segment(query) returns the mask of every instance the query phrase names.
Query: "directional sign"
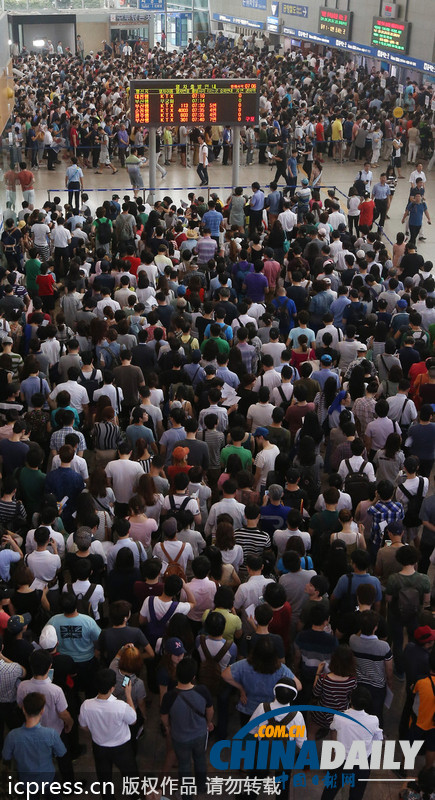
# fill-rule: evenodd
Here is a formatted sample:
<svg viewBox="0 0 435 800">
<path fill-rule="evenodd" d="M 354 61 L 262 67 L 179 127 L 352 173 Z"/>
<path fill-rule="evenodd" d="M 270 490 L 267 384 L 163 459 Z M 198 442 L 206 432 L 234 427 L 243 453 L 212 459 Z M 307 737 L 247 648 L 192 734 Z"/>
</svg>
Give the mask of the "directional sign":
<svg viewBox="0 0 435 800">
<path fill-rule="evenodd" d="M 254 9 L 266 10 L 267 6 L 267 0 L 242 0 L 242 4 L 244 7 L 248 7 Z"/>
<path fill-rule="evenodd" d="M 139 0 L 139 8 L 142 10 L 164 12 L 165 8 L 165 0 Z"/>
<path fill-rule="evenodd" d="M 271 2 L 271 16 L 274 17 L 278 17 L 279 13 L 279 2 Z"/>
<path fill-rule="evenodd" d="M 284 14 L 302 17 L 307 19 L 308 15 L 308 6 L 302 5 L 292 4 L 294 3 L 281 2 L 282 13 Z"/>
</svg>

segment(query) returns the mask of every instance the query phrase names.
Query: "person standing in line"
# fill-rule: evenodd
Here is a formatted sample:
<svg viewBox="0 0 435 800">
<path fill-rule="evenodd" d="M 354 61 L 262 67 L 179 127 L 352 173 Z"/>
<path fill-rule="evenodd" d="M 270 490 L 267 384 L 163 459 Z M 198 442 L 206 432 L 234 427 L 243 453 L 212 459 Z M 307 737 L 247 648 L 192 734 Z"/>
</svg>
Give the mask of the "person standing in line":
<svg viewBox="0 0 435 800">
<path fill-rule="evenodd" d="M 92 740 L 92 746 L 96 772 L 99 781 L 111 781 L 114 764 L 118 768 L 122 776 L 138 776 L 138 770 L 132 746 L 130 726 L 136 722 L 137 714 L 133 703 L 130 679 L 123 688 L 125 695 L 125 702 L 114 697 L 113 693 L 116 686 L 116 674 L 114 670 L 108 668 L 99 670 L 96 676 L 97 696 L 93 698 L 85 700 L 81 707 L 79 718 L 79 724 L 85 730 L 90 732 Z"/>
<path fill-rule="evenodd" d="M 209 181 L 208 170 L 208 148 L 202 135 L 198 136 L 199 152 L 199 162 L 197 168 L 197 173 L 201 181 L 200 186 L 207 186 Z"/>
<path fill-rule="evenodd" d="M 71 158 L 72 164 L 67 168 L 65 178 L 65 187 L 68 191 L 68 204 L 72 206 L 74 196 L 74 205 L 75 213 L 79 214 L 80 198 L 80 191 L 83 191 L 83 172 L 80 166 L 78 166 L 78 161 L 76 155 Z"/>
</svg>

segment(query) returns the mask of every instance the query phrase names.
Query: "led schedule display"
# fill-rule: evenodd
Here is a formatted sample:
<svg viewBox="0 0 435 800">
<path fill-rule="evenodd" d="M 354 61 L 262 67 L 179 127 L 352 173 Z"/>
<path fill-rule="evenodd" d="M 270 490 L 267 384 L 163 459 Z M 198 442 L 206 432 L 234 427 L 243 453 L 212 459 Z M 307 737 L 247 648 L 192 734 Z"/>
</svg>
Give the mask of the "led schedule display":
<svg viewBox="0 0 435 800">
<path fill-rule="evenodd" d="M 350 39 L 351 31 L 351 26 L 352 12 L 339 10 L 331 8 L 320 8 L 319 13 L 319 33 L 324 33 L 335 37 L 339 39 L 348 40 Z"/>
<path fill-rule="evenodd" d="M 237 125 L 254 124 L 258 122 L 259 97 L 258 80 L 243 80 L 217 79 L 204 81 L 143 80 L 131 82 L 130 89 L 132 122 L 136 125 L 151 125 L 210 124 Z"/>
<path fill-rule="evenodd" d="M 408 46 L 410 27 L 410 23 L 399 20 L 389 19 L 385 19 L 378 17 L 373 17 L 373 23 L 371 41 L 372 45 L 378 46 L 393 51 L 404 53 L 408 53 Z"/>
</svg>

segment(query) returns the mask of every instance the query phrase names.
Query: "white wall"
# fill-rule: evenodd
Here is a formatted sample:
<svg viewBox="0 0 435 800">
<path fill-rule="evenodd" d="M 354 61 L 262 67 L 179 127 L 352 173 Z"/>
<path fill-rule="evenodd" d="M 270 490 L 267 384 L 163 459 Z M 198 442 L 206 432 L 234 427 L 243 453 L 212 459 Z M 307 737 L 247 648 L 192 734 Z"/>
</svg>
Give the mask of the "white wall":
<svg viewBox="0 0 435 800">
<path fill-rule="evenodd" d="M 39 39 L 51 40 L 55 48 L 58 41 L 61 41 L 64 49 L 68 46 L 75 53 L 75 38 L 74 25 L 71 23 L 63 23 L 60 21 L 56 24 L 45 24 L 41 21 L 34 24 L 23 23 L 23 43 L 28 50 L 36 50 L 33 46 L 33 41 Z"/>
</svg>

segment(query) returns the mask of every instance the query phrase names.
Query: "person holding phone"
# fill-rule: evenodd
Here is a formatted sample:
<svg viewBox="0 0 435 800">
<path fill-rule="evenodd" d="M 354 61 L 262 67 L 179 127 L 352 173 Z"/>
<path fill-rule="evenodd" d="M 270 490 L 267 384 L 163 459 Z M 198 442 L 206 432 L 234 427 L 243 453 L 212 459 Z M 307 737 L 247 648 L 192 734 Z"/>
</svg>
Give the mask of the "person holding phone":
<svg viewBox="0 0 435 800">
<path fill-rule="evenodd" d="M 137 742 L 143 730 L 144 724 L 146 717 L 146 703 L 145 705 L 146 691 L 144 682 L 138 677 L 143 667 L 143 655 L 135 645 L 131 642 L 124 645 L 119 651 L 110 664 L 110 668 L 115 672 L 116 678 L 116 683 L 113 694 L 117 699 L 127 701 L 126 692 L 130 691 L 133 704 L 137 714 L 136 722 L 130 725 L 132 746 L 135 752 L 137 748 Z"/>
</svg>

